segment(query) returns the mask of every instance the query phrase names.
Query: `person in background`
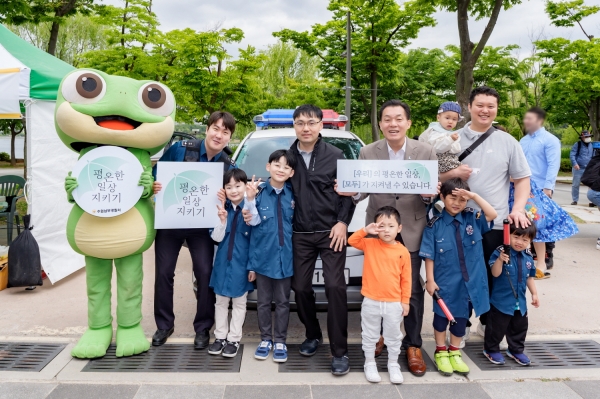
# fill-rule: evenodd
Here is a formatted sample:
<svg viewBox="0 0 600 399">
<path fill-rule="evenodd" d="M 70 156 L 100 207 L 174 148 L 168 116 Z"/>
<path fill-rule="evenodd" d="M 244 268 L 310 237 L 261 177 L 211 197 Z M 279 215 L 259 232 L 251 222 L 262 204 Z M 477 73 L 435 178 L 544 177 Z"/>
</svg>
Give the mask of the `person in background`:
<svg viewBox="0 0 600 399">
<path fill-rule="evenodd" d="M 412 278 L 410 252 L 396 238 L 402 229 L 400 213 L 393 207 L 387 206 L 377 210 L 372 223 L 354 233 L 348 240 L 348 244 L 364 252 L 365 257 L 361 293 L 364 297 L 361 310 L 362 346 L 365 358 L 364 370 L 367 381 L 376 383 L 381 381 L 375 360 L 376 345 L 380 338 L 380 330 L 383 324 L 383 334 L 388 350 L 388 369 L 391 383 L 402 384 L 403 378 L 398 361 L 401 349 L 402 337 L 400 326 L 404 316 L 409 315 Z M 367 238 L 368 234 L 378 238 Z"/>
<path fill-rule="evenodd" d="M 589 200 L 596 206 L 600 208 L 600 150 L 596 150 L 596 153 L 590 161 L 587 166 L 585 172 L 582 177 L 582 182 L 588 186 L 587 196 Z M 596 245 L 596 249 L 600 250 L 600 237 L 599 237 Z"/>
<path fill-rule="evenodd" d="M 523 121 L 525 129 L 527 133 L 520 141 L 521 146 L 526 157 L 531 171 L 531 180 L 532 192 L 536 187 L 542 189 L 544 194 L 552 198 L 560 165 L 561 153 L 561 147 L 560 140 L 555 136 L 547 131 L 543 126 L 546 116 L 546 112 L 542 109 L 538 107 L 532 107 L 525 113 Z M 553 268 L 553 254 L 554 242 L 549 242 L 545 243 L 540 241 L 534 240 L 533 245 L 538 256 L 538 260 L 536 267 L 540 278 L 546 276 L 545 269 L 549 270 Z"/>
<path fill-rule="evenodd" d="M 215 313 L 215 342 L 207 348 L 210 355 L 221 355 L 225 357 L 235 357 L 239 349 L 246 312 L 247 294 L 255 289 L 252 283 L 257 277 L 253 271 L 247 272 L 251 234 L 251 227 L 246 224 L 242 215 L 242 210 L 244 206 L 247 180 L 247 174 L 242 169 L 230 169 L 224 175 L 224 187 L 228 202 L 223 201 L 221 206 L 217 206 L 220 222 L 214 229 L 211 236 L 214 241 L 219 243 L 209 284 L 216 294 Z M 232 310 L 231 323 L 228 324 L 229 308 L 232 302 Z"/>
<path fill-rule="evenodd" d="M 591 133 L 587 130 L 583 130 L 580 135 L 579 139 L 572 147 L 570 153 L 570 158 L 572 166 L 573 179 L 572 182 L 572 201 L 571 205 L 577 205 L 579 200 L 579 188 L 584 171 L 591 159 L 593 154 L 592 137 Z M 589 206 L 594 206 L 591 202 Z"/>
</svg>

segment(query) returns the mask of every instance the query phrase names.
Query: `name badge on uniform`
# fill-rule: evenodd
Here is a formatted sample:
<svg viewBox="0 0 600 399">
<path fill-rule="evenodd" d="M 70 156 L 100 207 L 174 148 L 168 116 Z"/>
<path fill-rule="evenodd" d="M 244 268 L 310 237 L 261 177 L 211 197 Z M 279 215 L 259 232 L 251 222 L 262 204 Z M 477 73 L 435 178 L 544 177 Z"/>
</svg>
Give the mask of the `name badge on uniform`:
<svg viewBox="0 0 600 399">
<path fill-rule="evenodd" d="M 291 200 L 291 205 L 290 203 L 291 209 L 295 209 L 295 201 L 293 200 Z"/>
<path fill-rule="evenodd" d="M 471 225 L 467 225 L 466 228 L 466 232 L 468 235 L 472 235 L 474 232 L 473 226 Z"/>
<path fill-rule="evenodd" d="M 527 261 L 526 264 L 527 269 L 531 269 L 532 267 L 532 263 L 529 261 Z"/>
</svg>

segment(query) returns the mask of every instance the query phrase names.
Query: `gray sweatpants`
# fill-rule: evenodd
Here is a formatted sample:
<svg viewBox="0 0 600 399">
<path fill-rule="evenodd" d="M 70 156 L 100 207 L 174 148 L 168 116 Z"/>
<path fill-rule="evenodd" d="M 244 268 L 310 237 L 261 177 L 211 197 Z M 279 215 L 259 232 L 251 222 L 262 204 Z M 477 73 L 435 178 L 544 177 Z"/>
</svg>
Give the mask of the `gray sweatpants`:
<svg viewBox="0 0 600 399">
<path fill-rule="evenodd" d="M 256 273 L 257 293 L 257 309 L 258 321 L 261 334 L 261 340 L 269 340 L 275 343 L 286 343 L 290 307 L 289 300 L 291 288 L 291 277 L 282 279 L 275 279 Z M 271 307 L 271 302 L 275 302 L 275 319 L 273 323 Z"/>
<path fill-rule="evenodd" d="M 365 297 L 362 304 L 361 311 L 362 348 L 366 358 L 374 358 L 376 345 L 380 338 L 381 325 L 383 324 L 383 336 L 388 352 L 388 363 L 397 363 L 401 348 L 403 334 L 399 328 L 403 320 L 403 309 L 400 302 L 383 302 L 370 299 Z"/>
</svg>

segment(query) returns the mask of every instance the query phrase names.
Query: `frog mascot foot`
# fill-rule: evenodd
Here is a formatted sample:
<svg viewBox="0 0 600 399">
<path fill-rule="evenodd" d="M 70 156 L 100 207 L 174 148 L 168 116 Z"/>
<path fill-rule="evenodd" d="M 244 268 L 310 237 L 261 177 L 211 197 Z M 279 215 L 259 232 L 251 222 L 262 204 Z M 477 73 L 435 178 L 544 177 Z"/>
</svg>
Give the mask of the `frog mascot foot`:
<svg viewBox="0 0 600 399">
<path fill-rule="evenodd" d="M 71 352 L 72 357 L 84 359 L 90 359 L 99 358 L 105 356 L 107 350 L 112 340 L 113 332 L 112 324 L 101 328 L 90 328 L 85 332 Z"/>
<path fill-rule="evenodd" d="M 132 356 L 133 355 L 140 354 L 149 350 L 150 344 L 149 340 L 145 337 L 144 331 L 140 324 L 130 327 L 125 327 L 117 326 L 116 341 L 117 346 L 116 351 L 116 357 Z"/>
</svg>

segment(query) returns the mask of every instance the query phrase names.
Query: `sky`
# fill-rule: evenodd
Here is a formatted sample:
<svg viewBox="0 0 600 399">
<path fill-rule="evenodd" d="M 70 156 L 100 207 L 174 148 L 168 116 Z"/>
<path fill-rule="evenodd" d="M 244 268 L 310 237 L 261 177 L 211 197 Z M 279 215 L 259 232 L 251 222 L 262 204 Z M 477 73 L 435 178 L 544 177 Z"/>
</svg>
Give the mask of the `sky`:
<svg viewBox="0 0 600 399">
<path fill-rule="evenodd" d="M 328 0 L 202 0 L 198 1 L 184 0 L 153 0 L 153 9 L 161 24 L 160 29 L 166 31 L 188 27 L 198 31 L 207 30 L 221 24 L 222 28 L 238 27 L 244 31 L 245 37 L 241 44 L 227 49 L 232 52 L 236 52 L 237 48 L 251 45 L 261 50 L 276 42 L 271 33 L 286 28 L 301 31 L 309 30 L 314 23 L 325 23 L 333 15 L 327 10 Z M 586 38 L 578 27 L 570 28 L 559 28 L 551 26 L 544 9 L 545 0 L 523 0 L 522 4 L 518 5 L 507 11 L 502 11 L 488 45 L 499 46 L 514 44 L 521 46 L 521 56 L 527 56 L 531 47 L 530 36 L 543 32 L 546 39 L 561 36 L 573 40 Z M 437 26 L 420 30 L 419 37 L 408 46 L 412 48 L 442 48 L 449 44 L 459 45 L 458 33 L 455 13 L 439 12 L 435 14 Z M 600 13 L 582 20 L 587 33 L 600 37 Z M 478 41 L 487 20 L 477 21 L 471 20 L 470 24 L 471 40 Z M 104 4 L 121 5 L 120 0 L 104 0 Z M 586 0 L 586 5 L 600 5 L 600 0 Z"/>
</svg>

